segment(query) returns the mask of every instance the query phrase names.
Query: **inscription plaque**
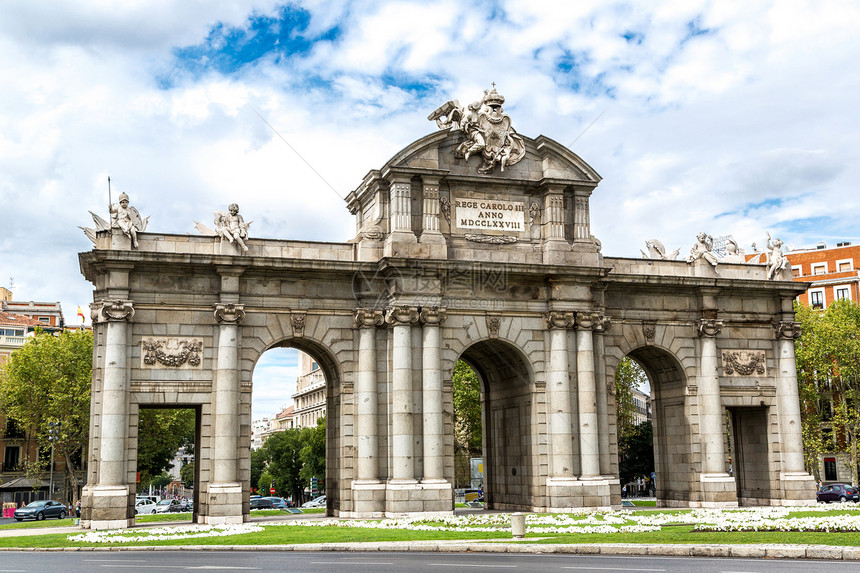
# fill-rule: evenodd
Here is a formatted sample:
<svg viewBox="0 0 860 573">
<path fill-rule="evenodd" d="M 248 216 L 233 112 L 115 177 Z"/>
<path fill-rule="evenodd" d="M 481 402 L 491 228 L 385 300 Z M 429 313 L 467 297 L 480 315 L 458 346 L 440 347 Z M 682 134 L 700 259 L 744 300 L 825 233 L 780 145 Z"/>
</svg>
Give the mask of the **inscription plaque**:
<svg viewBox="0 0 860 573">
<path fill-rule="evenodd" d="M 525 223 L 523 202 L 479 199 L 455 199 L 455 216 L 456 226 L 463 229 L 497 230 L 502 231 L 523 232 Z"/>
</svg>

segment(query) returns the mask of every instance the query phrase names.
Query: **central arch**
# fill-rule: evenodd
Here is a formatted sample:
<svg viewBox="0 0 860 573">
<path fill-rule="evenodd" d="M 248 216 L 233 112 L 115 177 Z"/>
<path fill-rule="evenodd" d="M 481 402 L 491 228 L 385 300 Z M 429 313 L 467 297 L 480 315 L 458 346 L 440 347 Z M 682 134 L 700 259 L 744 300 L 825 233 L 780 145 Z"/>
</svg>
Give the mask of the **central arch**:
<svg viewBox="0 0 860 573">
<path fill-rule="evenodd" d="M 517 510 L 530 510 L 534 505 L 534 480 L 533 469 L 537 464 L 533 463 L 534 446 L 532 417 L 533 399 L 533 374 L 526 358 L 515 345 L 496 339 L 478 341 L 463 351 L 459 358 L 473 368 L 481 382 L 482 427 L 485 476 L 485 493 L 486 507 L 490 509 Z"/>
</svg>

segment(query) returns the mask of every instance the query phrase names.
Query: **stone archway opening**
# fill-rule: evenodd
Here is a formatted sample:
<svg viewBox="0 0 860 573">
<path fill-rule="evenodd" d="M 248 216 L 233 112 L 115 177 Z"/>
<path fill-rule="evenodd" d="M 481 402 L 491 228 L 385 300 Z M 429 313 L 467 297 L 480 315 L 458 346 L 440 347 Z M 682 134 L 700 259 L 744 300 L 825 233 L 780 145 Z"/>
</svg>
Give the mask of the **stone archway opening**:
<svg viewBox="0 0 860 573">
<path fill-rule="evenodd" d="M 619 363 L 615 373 L 616 431 L 618 446 L 618 468 L 622 498 L 635 501 L 636 498 L 650 498 L 656 496 L 655 480 L 653 419 L 651 409 L 651 382 L 641 365 L 634 359 L 628 356 Z"/>
<path fill-rule="evenodd" d="M 650 383 L 654 457 L 655 465 L 657 506 L 664 507 L 689 506 L 694 494 L 688 480 L 693 462 L 691 455 L 691 431 L 685 411 L 686 376 L 679 362 L 668 352 L 654 346 L 645 346 L 632 351 L 627 355 L 637 362 L 644 371 Z"/>
<path fill-rule="evenodd" d="M 481 382 L 481 407 L 483 446 L 484 492 L 485 508 L 507 510 L 531 510 L 534 506 L 534 489 L 536 476 L 532 475 L 532 469 L 538 465 L 533 462 L 533 375 L 520 350 L 508 343 L 492 339 L 478 342 L 467 348 L 459 358 L 474 370 Z"/>
<path fill-rule="evenodd" d="M 336 476 L 339 463 L 337 391 L 332 389 L 339 387 L 339 373 L 334 361 L 322 346 L 312 341 L 293 339 L 282 341 L 267 348 L 256 360 L 248 387 L 250 396 L 242 400 L 250 405 L 249 433 L 243 429 L 243 438 L 250 446 L 251 470 L 249 491 L 264 497 L 270 496 L 281 497 L 297 507 L 308 501 L 325 497 L 326 514 L 331 515 L 336 511 L 338 497 Z M 255 453 L 265 449 L 269 439 L 278 434 L 289 435 L 288 439 L 280 437 L 268 445 L 277 445 L 277 458 Z M 308 446 L 310 459 L 301 458 L 300 450 Z M 320 443 L 318 435 L 324 425 L 324 443 Z"/>
</svg>

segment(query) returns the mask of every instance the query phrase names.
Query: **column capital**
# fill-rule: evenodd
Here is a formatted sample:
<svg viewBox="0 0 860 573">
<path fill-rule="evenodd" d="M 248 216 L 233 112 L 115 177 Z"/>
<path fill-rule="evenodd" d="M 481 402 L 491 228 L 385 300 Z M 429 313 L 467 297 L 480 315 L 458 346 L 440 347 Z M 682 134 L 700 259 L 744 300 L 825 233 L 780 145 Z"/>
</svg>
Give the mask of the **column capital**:
<svg viewBox="0 0 860 573">
<path fill-rule="evenodd" d="M 381 326 L 384 322 L 384 314 L 382 309 L 362 308 L 356 308 L 354 316 L 354 324 L 355 328 L 368 328 Z"/>
<path fill-rule="evenodd" d="M 722 332 L 724 324 L 721 320 L 713 319 L 701 319 L 695 324 L 698 337 L 715 337 Z"/>
<path fill-rule="evenodd" d="M 782 339 L 793 340 L 799 338 L 802 333 L 802 328 L 801 323 L 792 321 L 781 321 L 774 324 L 775 335 L 778 340 Z"/>
<path fill-rule="evenodd" d="M 578 330 L 591 330 L 596 329 L 600 321 L 600 317 L 599 313 L 588 311 L 577 311 L 575 314 L 575 328 Z"/>
<path fill-rule="evenodd" d="M 417 307 L 408 305 L 398 305 L 386 309 L 385 318 L 385 322 L 391 326 L 404 325 L 409 325 L 417 323 L 419 319 L 419 313 Z"/>
<path fill-rule="evenodd" d="M 607 315 L 596 313 L 596 320 L 593 329 L 595 333 L 602 334 L 608 332 L 611 328 L 611 318 Z"/>
<path fill-rule="evenodd" d="M 573 327 L 575 320 L 575 316 L 573 311 L 566 311 L 552 310 L 545 313 L 544 316 L 548 330 L 559 329 L 568 329 Z"/>
<path fill-rule="evenodd" d="M 439 326 L 447 319 L 447 308 L 436 306 L 430 306 L 428 307 L 422 307 L 420 311 L 419 318 L 421 325 Z"/>
<path fill-rule="evenodd" d="M 226 323 L 233 323 L 237 324 L 245 317 L 244 304 L 228 303 L 217 303 L 214 308 L 214 316 L 217 322 L 221 324 Z"/>
<path fill-rule="evenodd" d="M 135 313 L 133 306 L 133 302 L 129 300 L 107 300 L 94 304 L 91 308 L 91 317 L 94 322 L 107 322 L 130 321 L 133 317 Z"/>
</svg>

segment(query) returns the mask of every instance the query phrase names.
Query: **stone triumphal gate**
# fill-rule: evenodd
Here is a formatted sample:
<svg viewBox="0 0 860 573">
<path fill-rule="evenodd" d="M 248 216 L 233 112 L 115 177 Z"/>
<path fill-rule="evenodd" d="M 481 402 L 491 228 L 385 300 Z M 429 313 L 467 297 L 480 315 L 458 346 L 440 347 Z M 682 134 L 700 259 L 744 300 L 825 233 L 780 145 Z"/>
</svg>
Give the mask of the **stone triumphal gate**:
<svg viewBox="0 0 860 573">
<path fill-rule="evenodd" d="M 356 238 L 344 244 L 249 238 L 234 242 L 242 221 L 233 208 L 216 235 L 136 233 L 136 249 L 126 227 L 113 221 L 90 233 L 96 248 L 79 256 L 83 273 L 95 286 L 93 310 L 95 346 L 88 474 L 82 525 L 93 528 L 124 526 L 134 521 L 138 413 L 145 407 L 188 407 L 197 410 L 195 521 L 212 524 L 242 522 L 249 518 L 252 371 L 261 354 L 272 347 L 296 347 L 315 357 L 327 380 L 327 513 L 342 516 L 392 516 L 425 512 L 451 512 L 454 469 L 452 374 L 457 359 L 468 361 L 482 380 L 486 501 L 491 508 L 557 512 L 573 507 L 603 507 L 620 505 L 613 377 L 620 360 L 628 354 L 643 366 L 652 383 L 658 500 L 664 506 L 716 507 L 757 504 L 805 504 L 814 501 L 813 479 L 804 471 L 793 344 L 799 333 L 791 303 L 802 288 L 783 270 L 769 281 L 765 265 L 717 263 L 715 256 L 692 256 L 689 261 L 605 257 L 590 227 L 589 200 L 601 177 L 577 155 L 547 137 L 531 139 L 515 133 L 494 89 L 466 109 L 453 100 L 430 116 L 443 128 L 406 147 L 380 169 L 371 171 L 346 200 L 356 219 Z"/>
</svg>

